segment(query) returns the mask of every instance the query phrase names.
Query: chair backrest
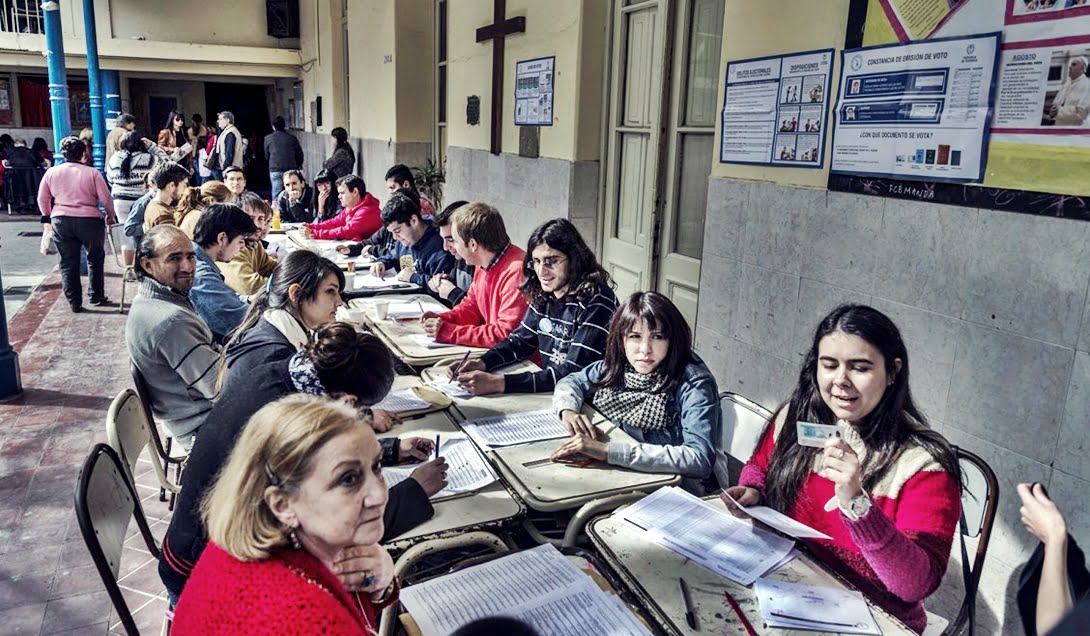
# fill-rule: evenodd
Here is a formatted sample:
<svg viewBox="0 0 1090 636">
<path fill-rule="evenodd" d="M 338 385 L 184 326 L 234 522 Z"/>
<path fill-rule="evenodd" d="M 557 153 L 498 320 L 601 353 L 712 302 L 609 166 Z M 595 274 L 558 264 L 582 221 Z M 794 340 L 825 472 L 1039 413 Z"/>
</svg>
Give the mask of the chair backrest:
<svg viewBox="0 0 1090 636">
<path fill-rule="evenodd" d="M 124 234 L 124 225 L 119 223 L 108 225 L 107 230 L 107 237 L 117 265 L 122 268 L 126 268 L 122 252 L 123 248 L 130 239 Z"/>
<path fill-rule="evenodd" d="M 118 454 L 127 467 L 129 478 L 134 481 L 136 464 L 141 452 L 152 440 L 152 423 L 148 421 L 146 411 L 139 396 L 131 389 L 124 389 L 115 397 L 110 406 L 106 417 L 107 437 L 110 445 Z M 152 452 L 156 452 L 153 446 Z"/>
<path fill-rule="evenodd" d="M 98 443 L 92 448 L 81 469 L 75 495 L 76 513 L 82 536 L 121 621 L 128 634 L 139 634 L 137 627 L 117 582 L 124 542 L 130 520 L 135 518 L 141 535 L 149 552 L 157 559 L 161 556 L 158 546 L 150 531 L 133 484 L 119 456 L 109 445 Z"/>
<path fill-rule="evenodd" d="M 961 535 L 964 583 L 966 592 L 959 614 L 944 633 L 957 634 L 968 622 L 971 634 L 975 621 L 975 607 L 977 592 L 996 514 L 999 496 L 999 485 L 994 472 L 986 462 L 978 456 L 960 447 L 954 447 L 961 475 L 963 489 L 961 494 L 962 522 L 959 526 Z M 964 537 L 978 537 L 977 548 L 970 567 L 967 562 L 969 555 L 964 549 Z"/>
<path fill-rule="evenodd" d="M 151 406 L 151 390 L 146 380 L 134 362 L 130 358 L 130 372 L 134 385 L 137 394 L 143 407 L 149 427 L 151 439 L 155 449 L 163 459 L 167 459 L 169 455 L 164 446 L 154 419 Z"/>
<path fill-rule="evenodd" d="M 722 423 L 718 447 L 732 457 L 744 463 L 751 458 L 760 440 L 760 436 L 768 422 L 772 417 L 772 413 L 760 405 L 740 395 L 730 392 L 722 392 L 720 398 Z"/>
</svg>

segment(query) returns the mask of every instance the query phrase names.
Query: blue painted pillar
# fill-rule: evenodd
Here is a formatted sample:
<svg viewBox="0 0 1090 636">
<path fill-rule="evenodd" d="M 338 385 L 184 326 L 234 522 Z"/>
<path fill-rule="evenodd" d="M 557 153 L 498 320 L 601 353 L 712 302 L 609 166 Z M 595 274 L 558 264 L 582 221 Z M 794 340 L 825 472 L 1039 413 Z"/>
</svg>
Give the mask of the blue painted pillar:
<svg viewBox="0 0 1090 636">
<path fill-rule="evenodd" d="M 102 82 L 104 98 L 105 116 L 106 129 L 111 129 L 116 123 L 116 119 L 120 116 L 121 112 L 120 81 L 119 71 L 115 70 L 100 70 L 100 75 Z"/>
<path fill-rule="evenodd" d="M 2 278 L 0 278 L 0 401 L 16 396 L 22 392 L 20 371 L 18 359 L 18 355 L 10 345 L 7 327 L 7 319 L 3 301 L 3 287 Z"/>
<path fill-rule="evenodd" d="M 60 140 L 70 135 L 69 95 L 64 57 L 63 37 L 59 12 L 59 2 L 55 0 L 44 0 L 42 4 L 46 41 L 46 54 L 48 66 L 48 76 L 54 140 L 54 166 L 64 161 L 60 151 Z"/>
<path fill-rule="evenodd" d="M 99 61 L 97 43 L 97 30 L 95 20 L 94 0 L 83 0 L 89 94 L 90 110 L 93 133 L 93 144 L 92 155 L 94 167 L 103 173 L 105 169 L 105 143 L 106 135 L 103 111 L 103 88 L 100 79 Z"/>
</svg>

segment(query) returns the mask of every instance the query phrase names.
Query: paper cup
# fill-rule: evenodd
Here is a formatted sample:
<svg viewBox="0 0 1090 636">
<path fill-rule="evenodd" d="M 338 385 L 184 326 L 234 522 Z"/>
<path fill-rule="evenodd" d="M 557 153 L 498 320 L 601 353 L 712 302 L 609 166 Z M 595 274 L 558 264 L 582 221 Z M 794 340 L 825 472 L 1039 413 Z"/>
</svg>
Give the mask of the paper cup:
<svg viewBox="0 0 1090 636">
<path fill-rule="evenodd" d="M 365 320 L 365 312 L 361 310 L 357 309 L 348 309 L 346 313 L 348 321 L 355 324 L 364 324 Z"/>
<path fill-rule="evenodd" d="M 379 320 L 385 320 L 388 315 L 389 301 L 383 301 L 375 301 L 374 305 L 376 318 Z"/>
</svg>

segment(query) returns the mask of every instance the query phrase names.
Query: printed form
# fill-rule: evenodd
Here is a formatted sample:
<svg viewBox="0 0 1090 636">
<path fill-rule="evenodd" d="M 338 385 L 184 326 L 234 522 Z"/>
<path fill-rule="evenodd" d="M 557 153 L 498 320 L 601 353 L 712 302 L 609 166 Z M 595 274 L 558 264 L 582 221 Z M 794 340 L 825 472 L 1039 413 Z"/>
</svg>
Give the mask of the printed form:
<svg viewBox="0 0 1090 636">
<path fill-rule="evenodd" d="M 489 448 L 493 448 L 516 445 L 545 440 L 569 437 L 570 434 L 557 415 L 550 410 L 544 410 L 496 416 L 465 421 L 463 427 L 478 443 Z"/>
<path fill-rule="evenodd" d="M 469 440 L 464 437 L 452 437 L 442 440 L 439 455 L 447 461 L 447 487 L 431 496 L 434 501 L 462 493 L 478 490 L 494 482 L 498 478 L 489 465 L 480 455 Z M 382 467 L 382 475 L 389 488 L 409 478 L 419 464 L 387 466 Z"/>
</svg>

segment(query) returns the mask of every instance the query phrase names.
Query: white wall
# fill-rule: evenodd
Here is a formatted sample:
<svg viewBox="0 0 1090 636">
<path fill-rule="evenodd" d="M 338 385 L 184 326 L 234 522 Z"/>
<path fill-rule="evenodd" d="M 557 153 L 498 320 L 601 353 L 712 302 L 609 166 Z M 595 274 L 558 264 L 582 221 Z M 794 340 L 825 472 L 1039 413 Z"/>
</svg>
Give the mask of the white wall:
<svg viewBox="0 0 1090 636">
<path fill-rule="evenodd" d="M 183 2 L 168 0 L 109 0 L 110 23 L 115 39 L 143 39 L 156 41 L 280 48 L 298 48 L 298 39 L 277 39 L 267 35 L 266 9 L 265 2 L 258 0 L 190 0 Z M 304 0 L 300 2 L 301 12 L 308 3 Z"/>
</svg>

